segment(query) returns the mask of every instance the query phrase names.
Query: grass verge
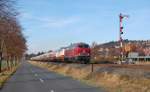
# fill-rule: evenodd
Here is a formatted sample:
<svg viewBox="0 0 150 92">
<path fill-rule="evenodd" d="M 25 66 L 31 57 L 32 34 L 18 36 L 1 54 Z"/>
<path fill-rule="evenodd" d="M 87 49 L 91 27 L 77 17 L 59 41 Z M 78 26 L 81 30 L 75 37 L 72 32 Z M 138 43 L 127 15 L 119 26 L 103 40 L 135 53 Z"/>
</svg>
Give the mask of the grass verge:
<svg viewBox="0 0 150 92">
<path fill-rule="evenodd" d="M 122 75 L 111 73 L 106 72 L 108 71 L 98 72 L 94 72 L 92 75 L 90 71 L 90 66 L 78 67 L 72 67 L 71 65 L 67 64 L 54 64 L 49 63 L 49 64 L 41 62 L 36 62 L 32 61 L 31 64 L 44 68 L 46 68 L 51 71 L 59 73 L 64 75 L 74 77 L 72 78 L 77 79 L 83 82 L 85 82 L 90 85 L 97 87 L 103 87 L 106 91 L 111 92 L 150 92 L 150 79 L 143 77 L 130 77 L 127 75 Z"/>
<path fill-rule="evenodd" d="M 0 90 L 2 88 L 4 84 L 9 78 L 11 76 L 14 74 L 18 67 L 18 66 L 14 67 L 12 69 L 4 71 L 1 73 L 0 74 Z"/>
</svg>

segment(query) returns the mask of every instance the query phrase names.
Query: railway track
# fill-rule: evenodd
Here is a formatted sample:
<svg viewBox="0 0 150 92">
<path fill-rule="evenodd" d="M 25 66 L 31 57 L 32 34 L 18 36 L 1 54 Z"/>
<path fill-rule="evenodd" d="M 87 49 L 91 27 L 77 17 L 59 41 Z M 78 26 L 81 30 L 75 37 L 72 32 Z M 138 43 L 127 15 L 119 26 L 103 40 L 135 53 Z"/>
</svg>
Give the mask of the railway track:
<svg viewBox="0 0 150 92">
<path fill-rule="evenodd" d="M 99 67 L 106 67 L 119 68 L 126 68 L 133 69 L 137 69 L 150 70 L 150 65 L 143 65 L 129 64 L 125 64 L 121 65 L 117 64 L 94 64 L 94 66 Z"/>
<path fill-rule="evenodd" d="M 94 68 L 103 67 L 117 68 L 121 68 L 134 69 L 139 69 L 146 70 L 150 70 L 150 64 L 144 65 L 130 64 L 104 64 L 94 63 L 93 66 Z M 89 66 L 93 64 L 91 63 L 85 64 L 77 63 L 69 62 L 71 63 L 61 62 L 49 62 L 47 63 L 58 64 L 63 64 L 67 65 L 68 64 L 74 67 L 82 66 L 86 67 L 84 66 Z M 39 61 L 42 62 L 44 61 Z"/>
</svg>

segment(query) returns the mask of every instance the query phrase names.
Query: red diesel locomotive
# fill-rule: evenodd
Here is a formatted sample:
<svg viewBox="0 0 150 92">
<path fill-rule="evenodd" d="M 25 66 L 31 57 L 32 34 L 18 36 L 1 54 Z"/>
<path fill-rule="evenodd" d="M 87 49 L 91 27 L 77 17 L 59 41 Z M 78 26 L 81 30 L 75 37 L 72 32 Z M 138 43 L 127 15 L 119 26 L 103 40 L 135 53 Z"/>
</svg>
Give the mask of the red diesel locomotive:
<svg viewBox="0 0 150 92">
<path fill-rule="evenodd" d="M 64 60 L 65 61 L 67 61 L 70 62 L 68 61 L 72 62 L 87 63 L 91 62 L 90 61 L 91 50 L 88 44 L 84 43 L 74 43 L 76 44 L 71 44 L 70 46 L 65 49 Z"/>
</svg>

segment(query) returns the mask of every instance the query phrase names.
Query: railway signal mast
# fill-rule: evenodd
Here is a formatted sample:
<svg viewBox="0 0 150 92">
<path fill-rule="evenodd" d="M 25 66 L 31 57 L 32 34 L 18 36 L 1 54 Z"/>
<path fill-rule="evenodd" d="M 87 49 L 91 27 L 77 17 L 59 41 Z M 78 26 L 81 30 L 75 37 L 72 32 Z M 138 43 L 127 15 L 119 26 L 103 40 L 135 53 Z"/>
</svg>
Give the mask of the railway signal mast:
<svg viewBox="0 0 150 92">
<path fill-rule="evenodd" d="M 123 20 L 124 18 L 128 18 L 129 16 L 128 15 L 124 15 L 120 13 L 119 18 L 119 36 L 120 50 L 120 65 L 124 59 L 123 48 L 123 37 L 122 39 L 123 31 Z"/>
</svg>

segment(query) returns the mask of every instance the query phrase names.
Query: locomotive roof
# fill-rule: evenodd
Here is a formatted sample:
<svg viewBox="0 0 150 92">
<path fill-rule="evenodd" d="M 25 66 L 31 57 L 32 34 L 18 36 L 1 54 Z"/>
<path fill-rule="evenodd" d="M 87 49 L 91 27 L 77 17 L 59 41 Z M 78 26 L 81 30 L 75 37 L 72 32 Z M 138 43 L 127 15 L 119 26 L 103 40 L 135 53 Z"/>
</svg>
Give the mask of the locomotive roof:
<svg viewBox="0 0 150 92">
<path fill-rule="evenodd" d="M 71 44 L 74 45 L 89 45 L 83 42 L 80 42 L 78 43 Z"/>
</svg>

